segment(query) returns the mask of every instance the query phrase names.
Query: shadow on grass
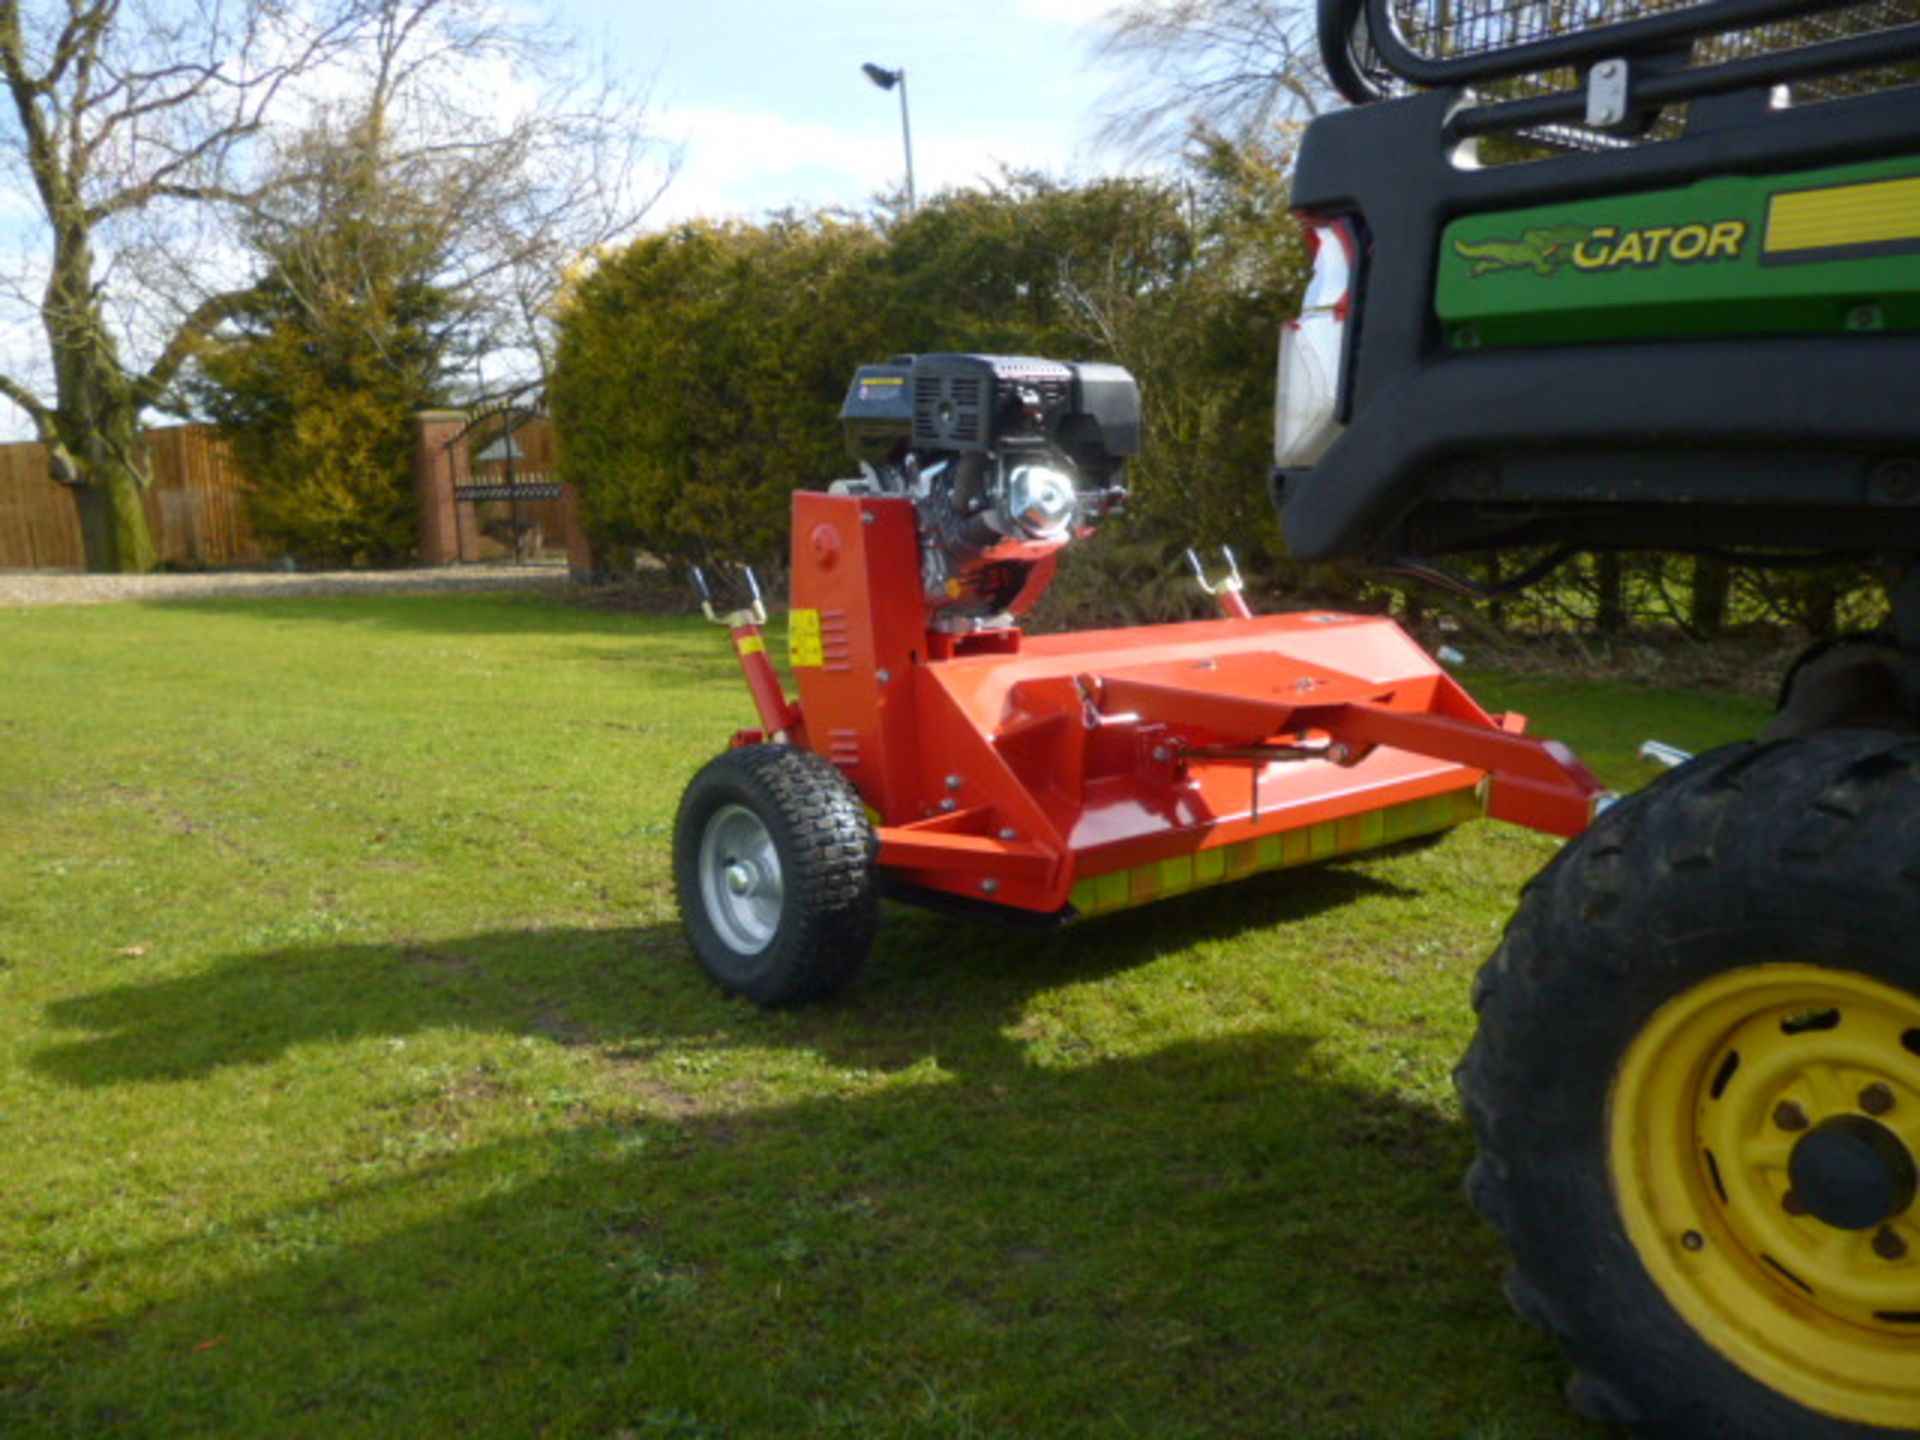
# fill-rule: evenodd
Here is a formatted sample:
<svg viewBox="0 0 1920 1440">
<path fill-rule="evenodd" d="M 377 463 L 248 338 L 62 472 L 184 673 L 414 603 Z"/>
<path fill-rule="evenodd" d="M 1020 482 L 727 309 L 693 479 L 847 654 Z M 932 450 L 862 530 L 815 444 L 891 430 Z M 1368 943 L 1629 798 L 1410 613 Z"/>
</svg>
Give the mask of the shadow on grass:
<svg viewBox="0 0 1920 1440">
<path fill-rule="evenodd" d="M 37 1052 L 31 1063 L 53 1078 L 81 1087 L 203 1077 L 223 1067 L 267 1062 L 299 1044 L 406 1035 L 438 1027 L 539 1035 L 562 1043 L 600 1046 L 637 1061 L 663 1045 L 696 1037 L 709 1044 L 807 1048 L 862 1068 L 894 1071 L 932 1054 L 950 1066 L 998 1068 L 1015 1052 L 1005 1033 L 1037 991 L 1125 972 L 1169 952 L 1301 919 L 1399 887 L 1357 869 L 1327 867 L 1273 880 L 1227 887 L 1041 936 L 1014 934 L 889 905 L 874 957 L 847 995 L 835 1003 L 770 1014 L 722 996 L 698 973 L 677 924 L 618 930 L 518 930 L 407 944 L 293 948 L 237 955 L 181 977 L 119 986 L 54 1002 L 46 1010 L 51 1030 L 84 1033 Z"/>
<path fill-rule="evenodd" d="M 1176 1044 L 1140 1056 L 1039 1058 L 1016 1029 L 1032 998 L 1053 987 L 1117 976 L 1162 954 L 1312 915 L 1395 886 L 1337 867 L 1221 890 L 1037 939 L 891 911 L 873 964 L 842 1003 L 771 1015 L 719 996 L 697 973 L 674 927 L 506 932 L 414 945 L 319 948 L 237 956 L 193 976 L 102 991 L 50 1006 L 53 1025 L 86 1033 L 34 1057 L 42 1072 L 79 1087 L 193 1078 L 271 1060 L 293 1046 L 457 1025 L 595 1047 L 596 1091 L 551 1129 L 461 1146 L 462 1129 L 481 1113 L 527 1115 L 534 1100 L 497 1074 L 461 1076 L 379 1123 L 379 1141 L 424 1134 L 441 1148 L 317 1168 L 299 1202 L 166 1243 L 80 1259 L 0 1296 L 0 1313 L 83 1315 L 0 1341 L 0 1434 L 582 1435 L 595 1437 L 1281 1435 L 1307 1440 L 1504 1440 L 1595 1435 L 1559 1412 L 1556 1357 L 1508 1317 L 1496 1287 L 1499 1255 L 1456 1196 L 1471 1142 L 1452 1116 L 1340 1081 L 1315 1057 L 1313 1036 L 1270 1031 Z M 858 1077 L 811 1083 L 859 1090 L 763 1102 L 757 1085 L 677 1093 L 674 1066 L 744 1047 L 825 1055 Z"/>
<path fill-rule="evenodd" d="M 214 1235 L 85 1263 L 89 1277 L 50 1276 L 43 1285 L 84 1287 L 102 1267 L 141 1301 L 100 1307 L 98 1321 L 14 1337 L 0 1347 L 0 1431 L 25 1433 L 595 1436 L 1280 1436 L 1301 1440 L 1501 1440 L 1595 1435 L 1558 1411 L 1556 1359 L 1506 1315 L 1496 1287 L 1497 1255 L 1455 1195 L 1468 1144 L 1456 1121 L 1318 1075 L 1307 1036 L 1264 1032 L 1066 1068 L 1020 1064 L 840 1098 L 664 1117 L 650 1110 L 471 1149 L 376 1180 L 317 1177 L 306 1200 Z M 0 1299 L 32 1314 L 31 1292 Z"/>
</svg>

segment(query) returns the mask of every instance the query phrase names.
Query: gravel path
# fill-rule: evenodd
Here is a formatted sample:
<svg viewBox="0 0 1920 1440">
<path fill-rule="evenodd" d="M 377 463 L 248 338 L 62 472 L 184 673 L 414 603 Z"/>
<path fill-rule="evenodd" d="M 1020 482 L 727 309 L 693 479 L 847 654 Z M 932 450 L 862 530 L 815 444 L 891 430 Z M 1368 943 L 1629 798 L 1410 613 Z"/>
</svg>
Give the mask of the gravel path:
<svg viewBox="0 0 1920 1440">
<path fill-rule="evenodd" d="M 329 596 L 346 594 L 479 592 L 509 589 L 559 589 L 570 582 L 564 566 L 517 566 L 510 564 L 478 564 L 444 568 L 377 572 L 240 572 L 205 574 L 96 575 L 34 571 L 0 572 L 0 608 L 243 597 Z"/>
</svg>

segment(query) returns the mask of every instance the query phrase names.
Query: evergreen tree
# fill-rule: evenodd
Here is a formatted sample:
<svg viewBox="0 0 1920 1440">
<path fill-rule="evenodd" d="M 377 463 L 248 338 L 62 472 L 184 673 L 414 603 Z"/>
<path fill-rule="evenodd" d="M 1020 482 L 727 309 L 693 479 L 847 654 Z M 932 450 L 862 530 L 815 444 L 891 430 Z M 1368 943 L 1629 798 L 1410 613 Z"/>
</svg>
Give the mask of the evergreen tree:
<svg viewBox="0 0 1920 1440">
<path fill-rule="evenodd" d="M 255 225 L 251 238 L 266 271 L 251 300 L 200 355 L 193 391 L 200 408 L 224 431 L 250 486 L 245 510 L 259 537 L 307 564 L 381 564 L 406 559 L 415 541 L 411 419 L 415 411 L 440 403 L 456 345 L 459 309 L 451 292 L 435 281 L 443 266 L 439 226 L 383 176 L 378 132 L 362 125 L 339 140 L 323 131 L 309 136 L 290 158 L 302 177 L 282 190 L 283 203 Z"/>
</svg>

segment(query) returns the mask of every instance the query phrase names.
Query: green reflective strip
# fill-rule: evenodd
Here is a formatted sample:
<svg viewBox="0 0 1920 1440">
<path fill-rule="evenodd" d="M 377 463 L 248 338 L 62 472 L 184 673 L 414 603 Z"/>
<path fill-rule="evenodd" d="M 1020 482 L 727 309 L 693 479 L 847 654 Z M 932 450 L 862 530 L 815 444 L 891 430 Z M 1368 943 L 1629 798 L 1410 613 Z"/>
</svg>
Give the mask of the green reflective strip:
<svg viewBox="0 0 1920 1440">
<path fill-rule="evenodd" d="M 1452 810 L 1450 803 L 1444 811 L 1438 809 L 1434 799 L 1427 799 L 1392 808 L 1380 813 L 1387 840 L 1395 840 L 1424 832 L 1426 828 L 1442 822 L 1443 818 L 1451 818 Z"/>
<path fill-rule="evenodd" d="M 1159 893 L 1168 896 L 1193 889 L 1195 881 L 1195 867 L 1192 855 L 1184 855 L 1159 862 Z"/>
</svg>

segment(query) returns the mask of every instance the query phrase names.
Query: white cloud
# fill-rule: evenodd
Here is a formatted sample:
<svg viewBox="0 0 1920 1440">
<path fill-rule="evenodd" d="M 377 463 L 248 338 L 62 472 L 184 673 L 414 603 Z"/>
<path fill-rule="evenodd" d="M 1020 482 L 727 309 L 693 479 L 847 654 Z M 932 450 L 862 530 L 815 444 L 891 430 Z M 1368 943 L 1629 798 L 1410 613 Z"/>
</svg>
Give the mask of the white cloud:
<svg viewBox="0 0 1920 1440">
<path fill-rule="evenodd" d="M 905 168 L 900 133 L 895 122 L 842 126 L 797 120 L 765 111 L 686 107 L 663 110 L 655 117 L 663 133 L 684 145 L 682 169 L 647 219 L 653 227 L 697 216 L 754 216 L 786 204 L 808 208 L 825 205 L 863 206 L 874 194 L 901 184 Z M 948 187 L 974 185 L 997 174 L 1003 161 L 1022 167 L 1066 172 L 1074 160 L 1070 144 L 1029 136 L 947 138 L 915 134 L 913 156 L 917 191 L 926 196 Z"/>
</svg>

